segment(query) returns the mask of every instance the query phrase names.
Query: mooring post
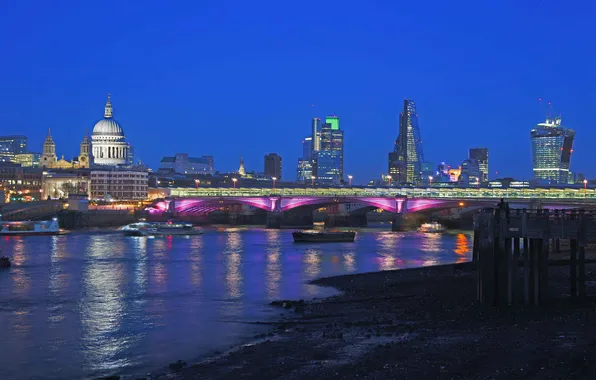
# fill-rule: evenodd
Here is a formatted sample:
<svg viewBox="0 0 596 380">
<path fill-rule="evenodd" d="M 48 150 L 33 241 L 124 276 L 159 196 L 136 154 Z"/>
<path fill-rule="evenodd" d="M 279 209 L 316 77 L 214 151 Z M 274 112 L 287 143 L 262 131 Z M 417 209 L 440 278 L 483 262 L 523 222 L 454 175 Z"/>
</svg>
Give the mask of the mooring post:
<svg viewBox="0 0 596 380">
<path fill-rule="evenodd" d="M 570 242 L 569 240 L 570 248 L 569 266 L 570 272 L 570 293 L 572 298 L 576 298 L 577 294 L 577 249 L 578 251 L 577 236 L 578 232 L 575 225 L 576 221 L 576 215 L 574 210 L 572 210 L 569 216 L 569 222 L 567 227 L 571 235 Z"/>
<path fill-rule="evenodd" d="M 580 300 L 584 300 L 586 296 L 585 287 L 585 250 L 586 230 L 587 216 L 584 210 L 580 210 L 579 219 L 579 225 L 578 242 L 579 248 L 578 255 L 578 295 Z"/>
</svg>

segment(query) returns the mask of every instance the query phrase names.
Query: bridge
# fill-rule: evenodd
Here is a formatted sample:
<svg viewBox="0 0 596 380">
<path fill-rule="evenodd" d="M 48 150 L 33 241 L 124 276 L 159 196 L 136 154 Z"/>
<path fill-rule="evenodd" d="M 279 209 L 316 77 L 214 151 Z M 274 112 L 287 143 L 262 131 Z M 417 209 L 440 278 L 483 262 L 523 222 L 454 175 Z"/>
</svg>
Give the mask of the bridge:
<svg viewBox="0 0 596 380">
<path fill-rule="evenodd" d="M 263 188 L 169 188 L 153 194 L 159 196 L 152 205 L 146 208 L 150 215 L 184 216 L 207 215 L 217 210 L 228 209 L 237 214 L 242 211 L 238 206 L 247 206 L 252 209 L 263 210 L 266 214 L 266 225 L 271 228 L 278 228 L 294 219 L 307 220 L 315 209 L 341 204 L 357 204 L 361 206 L 356 212 L 365 218 L 365 212 L 380 209 L 393 214 L 392 229 L 397 231 L 402 228 L 404 216 L 408 213 L 430 210 L 495 206 L 500 198 L 506 198 L 513 207 L 524 208 L 569 209 L 596 206 L 596 193 L 590 189 L 457 189 L 376 188 L 283 188 L 279 189 Z"/>
</svg>

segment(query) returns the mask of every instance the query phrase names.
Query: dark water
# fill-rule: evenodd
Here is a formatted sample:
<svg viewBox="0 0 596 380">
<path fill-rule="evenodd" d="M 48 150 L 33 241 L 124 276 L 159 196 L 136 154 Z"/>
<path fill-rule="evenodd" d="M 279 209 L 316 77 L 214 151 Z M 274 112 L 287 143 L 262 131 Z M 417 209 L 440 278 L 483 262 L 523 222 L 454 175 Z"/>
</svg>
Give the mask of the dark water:
<svg viewBox="0 0 596 380">
<path fill-rule="evenodd" d="M 178 359 L 193 360 L 216 350 L 223 350 L 253 337 L 261 327 L 237 322 L 263 320 L 278 315 L 279 311 L 266 306 L 271 300 L 322 297 L 331 294 L 333 290 L 307 285 L 307 281 L 317 277 L 465 261 L 469 258 L 472 241 L 469 234 L 438 235 L 411 233 L 392 233 L 384 229 L 360 230 L 356 243 L 326 244 L 293 244 L 290 231 L 251 229 L 210 229 L 203 235 L 191 237 L 158 238 L 126 237 L 117 234 L 79 233 L 63 236 L 2 238 L 0 245 L 13 264 L 11 268 L 0 270 L 0 369 L 2 379 L 83 378 L 111 374 L 143 374 L 160 368 Z"/>
</svg>

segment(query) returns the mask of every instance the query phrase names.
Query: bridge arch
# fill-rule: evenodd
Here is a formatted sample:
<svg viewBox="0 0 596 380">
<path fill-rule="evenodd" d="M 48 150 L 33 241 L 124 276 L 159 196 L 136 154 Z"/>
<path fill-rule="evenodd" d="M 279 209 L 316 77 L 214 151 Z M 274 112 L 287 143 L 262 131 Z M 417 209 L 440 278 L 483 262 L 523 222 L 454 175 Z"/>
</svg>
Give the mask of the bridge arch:
<svg viewBox="0 0 596 380">
<path fill-rule="evenodd" d="M 403 198 L 373 197 L 285 197 L 281 199 L 280 206 L 280 211 L 289 211 L 300 207 L 311 206 L 325 207 L 332 204 L 345 203 L 357 203 L 362 204 L 387 211 L 397 213 L 401 212 L 402 205 L 404 200 Z"/>
</svg>

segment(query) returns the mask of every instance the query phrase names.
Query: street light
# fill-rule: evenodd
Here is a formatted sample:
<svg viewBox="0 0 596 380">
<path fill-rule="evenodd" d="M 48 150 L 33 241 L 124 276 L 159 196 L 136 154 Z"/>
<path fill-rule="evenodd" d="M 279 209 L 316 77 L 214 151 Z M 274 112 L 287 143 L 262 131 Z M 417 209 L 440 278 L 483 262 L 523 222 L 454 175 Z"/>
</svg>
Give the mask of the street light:
<svg viewBox="0 0 596 380">
<path fill-rule="evenodd" d="M 238 180 L 237 178 L 232 178 L 233 183 L 234 187 L 235 190 L 236 188 L 236 184 Z"/>
<path fill-rule="evenodd" d="M 480 181 L 479 177 L 476 177 L 477 185 L 477 190 L 479 190 Z"/>
<path fill-rule="evenodd" d="M 429 188 L 432 188 L 432 184 L 433 178 L 432 176 L 427 177 L 429 178 Z"/>
<path fill-rule="evenodd" d="M 352 181 L 353 177 L 352 175 L 348 175 L 349 183 L 350 188 L 352 188 Z"/>
<path fill-rule="evenodd" d="M 276 183 L 277 177 L 272 177 L 273 185 L 273 189 L 275 189 L 275 185 Z"/>
<path fill-rule="evenodd" d="M 314 183 L 316 178 L 317 177 L 313 176 L 311 178 L 311 186 L 315 187 L 314 186 Z"/>
<path fill-rule="evenodd" d="M 583 180 L 584 188 L 584 198 L 586 198 L 587 190 L 587 185 L 588 181 L 585 179 Z"/>
<path fill-rule="evenodd" d="M 197 190 L 198 189 L 199 183 L 200 182 L 199 179 L 195 179 L 194 181 L 196 185 Z"/>
<path fill-rule="evenodd" d="M 388 181 L 388 187 L 391 187 L 391 183 L 392 177 L 391 175 L 387 175 Z"/>
</svg>

